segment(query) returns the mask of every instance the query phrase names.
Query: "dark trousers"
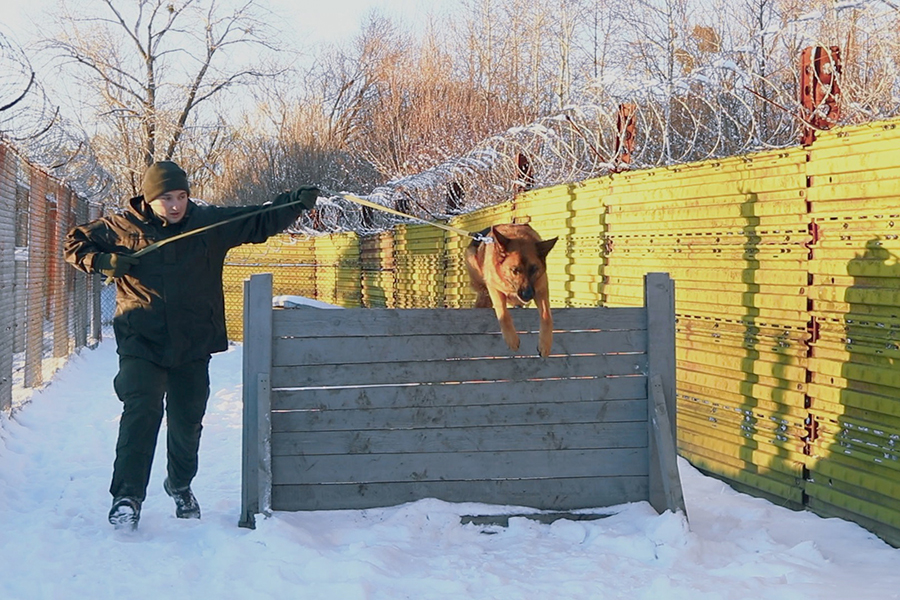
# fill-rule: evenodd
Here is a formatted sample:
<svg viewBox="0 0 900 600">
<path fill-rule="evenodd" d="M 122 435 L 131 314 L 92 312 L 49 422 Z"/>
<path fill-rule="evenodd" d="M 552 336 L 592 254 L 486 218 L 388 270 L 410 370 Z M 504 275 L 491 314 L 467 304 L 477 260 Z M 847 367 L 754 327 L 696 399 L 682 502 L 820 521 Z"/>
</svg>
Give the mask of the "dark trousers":
<svg viewBox="0 0 900 600">
<path fill-rule="evenodd" d="M 110 492 L 114 497 L 127 496 L 144 501 L 164 408 L 167 420 L 167 475 L 174 489 L 187 487 L 197 473 L 200 436 L 209 393 L 209 357 L 167 369 L 141 358 L 119 356 L 119 371 L 114 380 L 114 388 L 123 405 Z"/>
</svg>

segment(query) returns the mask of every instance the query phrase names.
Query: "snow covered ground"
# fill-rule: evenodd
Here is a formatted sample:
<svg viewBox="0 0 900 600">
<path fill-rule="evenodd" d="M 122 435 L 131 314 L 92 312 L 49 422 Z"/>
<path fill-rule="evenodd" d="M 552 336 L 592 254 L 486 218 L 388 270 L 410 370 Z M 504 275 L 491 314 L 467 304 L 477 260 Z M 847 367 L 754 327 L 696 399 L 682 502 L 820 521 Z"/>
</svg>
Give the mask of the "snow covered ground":
<svg viewBox="0 0 900 600">
<path fill-rule="evenodd" d="M 376 510 L 273 514 L 271 518 L 258 517 L 256 530 L 239 529 L 241 442 L 241 345 L 214 357 L 211 366 L 213 389 L 202 442 L 200 472 L 193 486 L 204 512 L 202 521 L 176 520 L 171 500 L 163 493 L 164 435 L 160 444 L 139 530 L 134 533 L 117 532 L 105 521 L 110 499 L 107 493 L 120 408 L 111 385 L 117 363 L 112 340 L 71 358 L 49 384 L 11 417 L 0 416 L 0 600 L 189 598 L 208 599 L 304 598 L 329 600 L 445 598 L 511 600 L 541 599 L 778 600 L 883 600 L 900 597 L 900 553 L 853 523 L 793 512 L 737 492 L 680 461 L 691 530 L 680 515 L 657 515 L 645 502 L 619 506 L 612 517 L 595 521 L 560 520 L 550 525 L 513 517 L 507 527 L 462 525 L 460 515 L 508 512 L 514 508 L 426 501 Z"/>
</svg>

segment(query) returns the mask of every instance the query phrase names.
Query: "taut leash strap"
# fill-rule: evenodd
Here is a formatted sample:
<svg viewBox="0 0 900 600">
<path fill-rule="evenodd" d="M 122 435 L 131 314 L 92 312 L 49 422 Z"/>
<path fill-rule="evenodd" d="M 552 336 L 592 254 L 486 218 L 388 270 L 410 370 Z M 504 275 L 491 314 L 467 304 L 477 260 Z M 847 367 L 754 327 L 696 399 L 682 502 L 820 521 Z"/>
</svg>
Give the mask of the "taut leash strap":
<svg viewBox="0 0 900 600">
<path fill-rule="evenodd" d="M 392 214 L 400 217 L 417 221 L 429 225 L 464 236 L 473 238 L 483 243 L 492 243 L 494 239 L 479 233 L 471 232 L 442 223 L 434 221 L 428 221 L 390 208 L 364 199 L 349 193 L 341 193 L 320 189 L 320 191 L 331 196 L 337 196 L 356 204 Z"/>
</svg>

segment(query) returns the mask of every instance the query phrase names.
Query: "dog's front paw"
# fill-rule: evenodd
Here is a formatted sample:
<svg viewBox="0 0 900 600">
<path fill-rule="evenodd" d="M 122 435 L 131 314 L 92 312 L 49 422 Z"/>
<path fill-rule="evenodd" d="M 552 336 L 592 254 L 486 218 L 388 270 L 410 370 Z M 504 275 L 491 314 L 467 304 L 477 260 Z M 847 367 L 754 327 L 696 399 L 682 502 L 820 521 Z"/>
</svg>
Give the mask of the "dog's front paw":
<svg viewBox="0 0 900 600">
<path fill-rule="evenodd" d="M 540 356 L 545 358 L 550 355 L 553 340 L 552 329 L 552 325 L 544 327 L 542 323 L 542 329 L 539 335 L 538 342 L 538 352 Z"/>
<path fill-rule="evenodd" d="M 519 336 L 514 330 L 510 333 L 504 332 L 503 336 L 509 348 L 514 351 L 518 351 L 520 344 Z"/>
</svg>

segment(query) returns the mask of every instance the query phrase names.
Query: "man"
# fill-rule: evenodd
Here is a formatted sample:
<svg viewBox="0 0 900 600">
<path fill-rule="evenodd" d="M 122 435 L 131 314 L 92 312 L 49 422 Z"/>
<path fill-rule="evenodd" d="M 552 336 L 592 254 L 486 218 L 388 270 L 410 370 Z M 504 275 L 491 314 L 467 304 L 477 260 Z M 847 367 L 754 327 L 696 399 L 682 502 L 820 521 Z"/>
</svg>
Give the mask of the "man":
<svg viewBox="0 0 900 600">
<path fill-rule="evenodd" d="M 131 199 L 126 211 L 73 228 L 68 234 L 63 248 L 67 262 L 86 273 L 101 273 L 116 280 L 116 311 L 113 321 L 120 367 L 113 383 L 117 396 L 123 404 L 110 492 L 114 498 L 108 520 L 115 526 L 136 529 L 150 476 L 151 466 L 164 408 L 167 421 L 167 476 L 164 483 L 165 492 L 174 499 L 177 518 L 200 518 L 200 508 L 190 486 L 197 472 L 200 435 L 209 393 L 209 363 L 211 354 L 227 349 L 222 281 L 223 264 L 228 249 L 246 243 L 260 243 L 289 226 L 303 211 L 314 208 L 319 190 L 311 185 L 279 195 L 271 205 L 232 207 L 202 206 L 191 201 L 187 175 L 176 163 L 167 161 L 153 163 L 143 176 L 142 195 Z M 158 245 L 135 258 L 134 254 L 154 244 Z M 170 238 L 193 231 L 198 231 L 167 243 Z"/>
</svg>

